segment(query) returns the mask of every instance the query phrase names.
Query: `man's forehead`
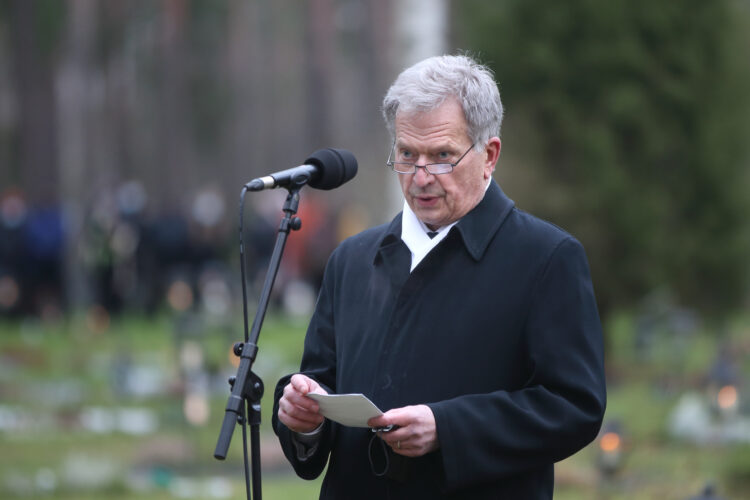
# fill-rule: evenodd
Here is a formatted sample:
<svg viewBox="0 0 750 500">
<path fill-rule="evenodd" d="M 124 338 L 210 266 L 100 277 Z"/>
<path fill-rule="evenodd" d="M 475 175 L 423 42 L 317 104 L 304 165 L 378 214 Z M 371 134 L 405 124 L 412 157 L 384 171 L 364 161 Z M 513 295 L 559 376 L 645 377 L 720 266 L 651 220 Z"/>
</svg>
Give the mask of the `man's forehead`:
<svg viewBox="0 0 750 500">
<path fill-rule="evenodd" d="M 427 142 L 431 143 L 448 145 L 462 143 L 466 140 L 470 140 L 468 129 L 465 122 L 460 120 L 452 120 L 439 123 L 431 127 L 421 127 L 414 122 L 405 121 L 403 122 L 397 122 L 394 131 L 394 141 L 397 145 Z"/>
<path fill-rule="evenodd" d="M 395 147 L 398 149 L 402 148 L 407 149 L 419 148 L 420 149 L 424 148 L 430 151 L 435 152 L 459 148 L 461 145 L 458 140 L 454 140 L 450 138 L 442 138 L 424 143 L 421 140 L 408 137 L 399 138 L 398 136 L 394 142 Z"/>
<path fill-rule="evenodd" d="M 415 128 L 420 129 L 427 128 L 460 127 L 465 130 L 467 124 L 463 109 L 458 101 L 454 99 L 450 99 L 445 101 L 436 107 L 408 110 L 399 110 L 396 114 L 394 122 L 395 131 L 397 132 L 402 128 Z"/>
<path fill-rule="evenodd" d="M 437 103 L 414 106 L 400 106 L 396 112 L 395 116 L 396 120 L 401 119 L 417 118 L 421 116 L 438 112 L 448 112 L 464 118 L 464 111 L 460 101 L 454 97 L 448 97 Z"/>
</svg>

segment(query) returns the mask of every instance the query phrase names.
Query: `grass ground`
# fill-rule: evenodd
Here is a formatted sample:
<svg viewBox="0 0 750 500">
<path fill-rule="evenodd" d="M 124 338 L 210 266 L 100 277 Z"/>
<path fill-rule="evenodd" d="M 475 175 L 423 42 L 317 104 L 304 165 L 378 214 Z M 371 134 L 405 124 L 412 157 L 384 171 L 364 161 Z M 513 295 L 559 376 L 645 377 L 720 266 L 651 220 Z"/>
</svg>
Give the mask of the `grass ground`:
<svg viewBox="0 0 750 500">
<path fill-rule="evenodd" d="M 100 316 L 76 316 L 58 324 L 10 321 L 0 323 L 0 498 L 116 499 L 245 498 L 242 470 L 241 435 L 238 427 L 226 462 L 219 462 L 212 457 L 229 389 L 223 380 L 234 371 L 229 353 L 232 342 L 243 337 L 237 326 L 211 323 L 196 317 L 121 318 L 110 322 Z M 700 391 L 720 345 L 731 346 L 744 381 L 749 377 L 750 321 L 746 315 L 728 324 L 720 339 L 706 328 L 681 339 L 668 335 L 658 336 L 646 353 L 635 350 L 633 316 L 621 315 L 607 325 L 609 400 L 606 422 L 619 422 L 622 427 L 623 464 L 605 479 L 597 467 L 600 454 L 598 441 L 556 466 L 556 499 L 686 499 L 698 492 L 707 481 L 714 481 L 722 496 L 739 499 L 750 490 L 750 446 L 734 444 L 697 445 L 673 439 L 668 432 L 667 418 L 685 391 Z M 270 427 L 271 393 L 277 377 L 295 369 L 301 352 L 305 323 L 273 318 L 268 319 L 259 342 L 260 352 L 255 370 L 267 384 L 263 405 L 262 444 L 264 497 L 273 500 L 316 498 L 320 482 L 298 480 L 283 459 Z M 183 409 L 184 395 L 191 382 L 186 374 L 195 361 L 196 345 L 209 398 L 192 425 Z M 118 418 L 117 411 L 139 408 L 158 416 L 158 429 L 141 434 L 105 426 Z M 124 381 L 141 370 L 141 385 L 154 385 L 153 393 L 132 394 Z M 93 429 L 80 424 L 87 418 Z"/>
</svg>

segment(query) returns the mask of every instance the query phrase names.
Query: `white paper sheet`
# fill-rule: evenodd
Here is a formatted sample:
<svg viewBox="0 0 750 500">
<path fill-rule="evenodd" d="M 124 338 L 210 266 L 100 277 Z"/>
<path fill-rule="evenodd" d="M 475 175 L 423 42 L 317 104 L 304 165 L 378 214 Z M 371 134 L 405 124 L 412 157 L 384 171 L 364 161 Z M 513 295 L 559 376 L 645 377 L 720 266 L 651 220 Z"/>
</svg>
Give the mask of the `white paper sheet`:
<svg viewBox="0 0 750 500">
<path fill-rule="evenodd" d="M 343 425 L 353 427 L 368 427 L 367 422 L 369 419 L 383 414 L 383 412 L 363 394 L 336 394 L 328 395 L 309 393 L 307 396 L 317 401 L 319 405 L 321 414 L 330 419 Z"/>
</svg>

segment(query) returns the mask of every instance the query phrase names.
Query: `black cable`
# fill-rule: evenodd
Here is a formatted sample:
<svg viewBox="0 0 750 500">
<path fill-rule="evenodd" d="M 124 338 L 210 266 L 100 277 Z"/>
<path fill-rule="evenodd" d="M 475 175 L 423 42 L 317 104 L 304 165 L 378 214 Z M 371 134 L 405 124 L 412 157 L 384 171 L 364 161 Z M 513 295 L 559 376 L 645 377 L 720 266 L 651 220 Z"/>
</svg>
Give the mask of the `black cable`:
<svg viewBox="0 0 750 500">
<path fill-rule="evenodd" d="M 247 296 L 246 277 L 244 251 L 243 234 L 243 226 L 244 204 L 245 196 L 248 191 L 247 185 L 243 187 L 240 198 L 239 215 L 239 239 L 240 257 L 241 275 L 242 287 L 243 309 L 244 331 L 244 340 L 246 344 L 249 339 L 249 326 L 247 306 Z"/>
<path fill-rule="evenodd" d="M 244 249 L 243 234 L 244 206 L 245 196 L 248 191 L 247 186 L 243 186 L 241 193 L 239 207 L 239 226 L 238 224 L 241 275 L 243 307 L 244 333 L 244 340 L 247 344 L 249 337 L 249 326 L 247 300 L 247 293 Z M 248 452 L 247 418 L 248 411 L 245 407 L 248 403 L 244 403 L 242 413 L 240 420 L 242 432 L 243 452 L 245 475 L 246 494 L 248 500 L 252 500 L 251 491 L 251 483 L 250 462 Z"/>
</svg>

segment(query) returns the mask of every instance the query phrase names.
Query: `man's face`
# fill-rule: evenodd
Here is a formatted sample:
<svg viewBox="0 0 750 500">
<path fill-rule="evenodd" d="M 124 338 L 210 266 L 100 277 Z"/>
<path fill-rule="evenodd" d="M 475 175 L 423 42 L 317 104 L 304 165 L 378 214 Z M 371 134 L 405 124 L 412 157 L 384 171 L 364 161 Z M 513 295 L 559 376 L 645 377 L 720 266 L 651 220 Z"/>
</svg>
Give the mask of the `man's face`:
<svg viewBox="0 0 750 500">
<path fill-rule="evenodd" d="M 407 203 L 417 217 L 432 230 L 453 222 L 464 216 L 480 202 L 484 194 L 485 187 L 493 171 L 499 155 L 500 139 L 494 136 L 482 151 L 478 152 L 473 148 L 449 174 L 431 175 L 421 168 L 414 174 L 397 174 Z M 472 145 L 467 133 L 467 126 L 461 106 L 456 99 L 448 99 L 440 107 L 428 112 L 398 113 L 395 122 L 395 161 L 415 163 L 420 166 L 429 163 L 454 163 Z"/>
</svg>

